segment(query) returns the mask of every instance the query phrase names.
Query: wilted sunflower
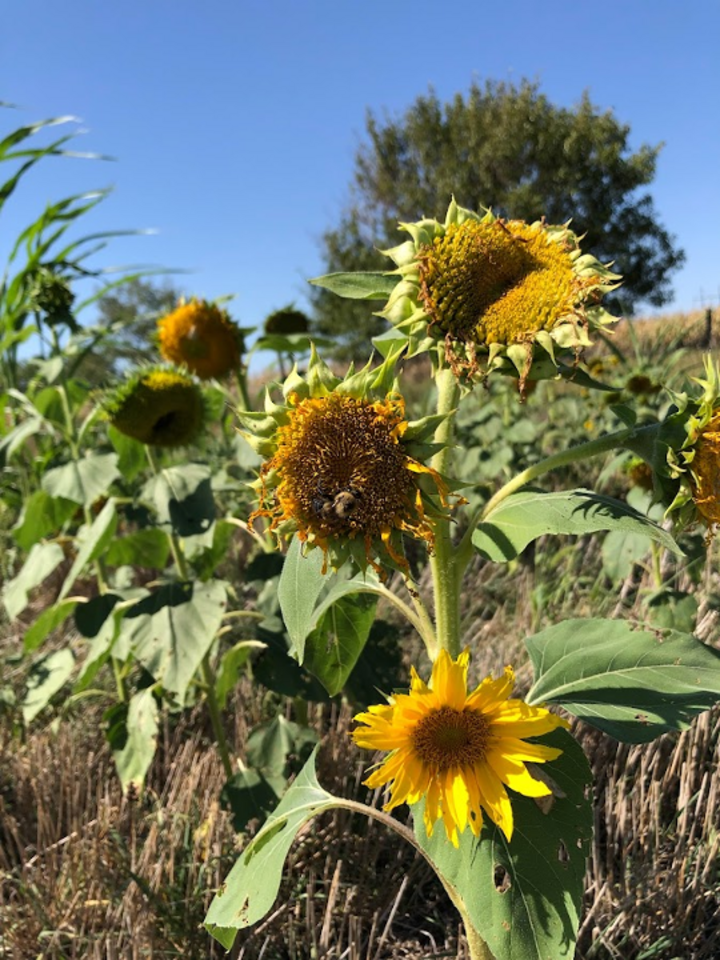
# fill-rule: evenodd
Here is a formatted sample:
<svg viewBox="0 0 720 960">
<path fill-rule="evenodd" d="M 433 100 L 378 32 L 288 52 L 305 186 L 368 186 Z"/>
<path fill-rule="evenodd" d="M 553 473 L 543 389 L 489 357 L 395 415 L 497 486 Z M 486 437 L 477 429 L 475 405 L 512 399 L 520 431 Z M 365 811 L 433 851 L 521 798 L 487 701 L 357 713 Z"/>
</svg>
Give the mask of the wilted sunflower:
<svg viewBox="0 0 720 960">
<path fill-rule="evenodd" d="M 172 363 L 184 365 L 201 379 L 220 378 L 237 369 L 244 349 L 242 331 L 229 317 L 227 313 L 216 305 L 203 300 L 194 299 L 187 303 L 180 303 L 177 309 L 158 321 L 158 334 L 160 350 L 163 358 Z"/>
<path fill-rule="evenodd" d="M 386 811 L 404 803 L 413 804 L 425 797 L 424 823 L 430 837 L 437 819 L 442 817 L 448 839 L 457 847 L 459 834 L 469 824 L 474 836 L 480 835 L 484 811 L 510 841 L 513 831 L 513 813 L 506 787 L 529 797 L 548 796 L 552 789 L 529 773 L 525 762 L 540 763 L 558 758 L 562 750 L 526 741 L 522 738 L 539 736 L 569 723 L 546 709 L 531 706 L 518 699 L 508 699 L 514 684 L 514 671 L 508 666 L 500 679 L 485 678 L 471 693 L 467 688 L 469 654 L 466 650 L 455 660 L 443 649 L 434 663 L 429 686 L 412 669 L 411 692 L 390 696 L 388 705 L 374 705 L 354 718 L 365 725 L 352 731 L 353 739 L 361 748 L 392 751 L 364 783 L 371 788 L 392 784 Z"/>
<path fill-rule="evenodd" d="M 707 357 L 705 361 L 706 378 L 693 378 L 704 390 L 699 398 L 688 398 L 686 394 L 675 395 L 677 408 L 659 428 L 660 450 L 666 450 L 666 469 L 661 471 L 680 483 L 679 488 L 667 512 L 676 514 L 681 527 L 700 519 L 711 529 L 720 524 L 720 369 Z"/>
<path fill-rule="evenodd" d="M 159 368 L 152 368 L 135 372 L 127 382 L 118 387 L 105 398 L 102 405 L 106 417 L 114 427 L 124 434 L 145 444 L 155 446 L 174 447 L 187 445 L 197 438 L 204 424 L 206 412 L 204 397 L 199 386 L 191 377 L 176 371 Z"/>
<path fill-rule="evenodd" d="M 577 236 L 566 226 L 552 226 L 540 221 L 531 224 L 518 220 L 501 220 L 488 211 L 482 216 L 457 205 L 453 199 L 443 224 L 433 219 L 399 225 L 412 239 L 385 252 L 396 264 L 400 279 L 380 315 L 409 337 L 409 357 L 439 343 L 445 358 L 459 376 L 474 378 L 497 368 L 516 372 L 523 384 L 533 365 L 533 379 L 556 372 L 556 349 L 571 349 L 576 352 L 591 343 L 588 331 L 616 320 L 599 305 L 602 294 L 616 288 L 619 277 L 589 254 L 582 255 Z M 545 362 L 536 357 L 535 346 L 542 350 Z"/>
<path fill-rule="evenodd" d="M 249 431 L 242 434 L 265 459 L 256 485 L 262 504 L 252 517 L 265 516 L 271 520 L 271 529 L 281 536 L 297 535 L 302 542 L 321 548 L 334 569 L 352 557 L 363 570 L 369 564 L 383 575 L 377 560 L 406 571 L 402 540 L 403 533 L 424 541 L 432 550 L 434 529 L 430 518 L 439 510 L 430 498 L 433 494 L 446 506 L 444 482 L 434 470 L 423 464 L 439 447 L 427 441 L 442 417 L 434 416 L 410 423 L 405 418 L 404 402 L 393 386 L 395 356 L 389 357 L 381 367 L 349 373 L 343 381 L 335 377 L 313 349 L 306 380 L 294 370 L 282 387 L 284 402 L 276 405 L 268 391 L 264 414 L 238 411 L 238 418 Z"/>
</svg>

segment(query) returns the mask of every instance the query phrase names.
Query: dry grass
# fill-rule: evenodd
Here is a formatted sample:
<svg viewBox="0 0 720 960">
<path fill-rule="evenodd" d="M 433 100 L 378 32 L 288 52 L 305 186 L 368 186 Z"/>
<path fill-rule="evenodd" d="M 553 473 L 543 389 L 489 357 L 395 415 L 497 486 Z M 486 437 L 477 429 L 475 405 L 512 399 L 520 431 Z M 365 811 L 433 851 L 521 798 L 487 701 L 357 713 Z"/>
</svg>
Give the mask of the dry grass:
<svg viewBox="0 0 720 960">
<path fill-rule="evenodd" d="M 100 729 L 101 714 L 86 709 L 58 727 L 36 724 L 23 743 L 5 727 L 0 744 L 0 867 L 2 871 L 0 957 L 15 960 L 35 958 L 211 958 L 225 955 L 200 926 L 208 903 L 236 856 L 236 837 L 217 799 L 224 780 L 204 714 L 199 708 L 172 724 L 167 720 L 143 798 L 122 798 Z M 637 748 L 619 744 L 580 723 L 573 730 L 590 757 L 595 777 L 596 832 L 587 875 L 586 912 L 579 939 L 577 960 L 673 960 L 712 960 L 720 955 L 720 879 L 718 875 L 720 710 L 701 716 L 686 733 Z M 339 810 L 320 819 L 301 836 L 290 857 L 277 907 L 261 924 L 240 936 L 232 956 L 246 960 L 383 960 L 387 958 L 466 957 L 466 947 L 453 910 L 426 864 L 381 827 Z M 518 569 L 512 585 L 513 603 L 498 604 L 498 594 L 509 592 L 498 566 L 477 563 L 465 602 L 467 639 L 484 653 L 474 666 L 480 674 L 518 658 L 522 636 L 537 626 L 530 598 L 538 574 L 531 563 Z M 361 782 L 365 761 L 347 737 L 351 713 L 347 705 L 314 706 L 310 721 L 325 738 L 319 766 L 320 780 L 330 791 L 372 802 Z M 263 693 L 244 680 L 228 710 L 230 740 L 242 757 L 249 728 L 263 717 Z M 702 611 L 700 630 L 707 640 L 718 640 L 718 614 L 709 608 Z M 594 558 L 587 550 L 576 552 L 585 568 Z M 567 605 L 575 610 L 579 598 L 570 587 Z"/>
</svg>

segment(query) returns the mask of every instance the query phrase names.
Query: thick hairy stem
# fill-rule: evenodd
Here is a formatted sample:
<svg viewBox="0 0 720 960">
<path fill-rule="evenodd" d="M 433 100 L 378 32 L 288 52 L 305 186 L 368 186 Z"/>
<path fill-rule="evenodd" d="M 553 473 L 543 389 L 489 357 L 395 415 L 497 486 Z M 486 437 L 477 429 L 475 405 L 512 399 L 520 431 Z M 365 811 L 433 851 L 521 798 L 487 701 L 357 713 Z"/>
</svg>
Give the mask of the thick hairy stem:
<svg viewBox="0 0 720 960">
<path fill-rule="evenodd" d="M 437 519 L 435 523 L 435 544 L 431 564 L 434 588 L 437 641 L 439 649 L 445 649 L 454 659 L 460 652 L 461 639 L 459 602 L 460 572 L 452 539 L 452 528 L 450 519 Z M 443 449 L 434 456 L 431 467 L 441 474 L 445 474 L 450 457 L 450 446 L 453 434 L 453 414 L 459 398 L 459 386 L 451 370 L 445 369 L 438 372 L 436 379 L 438 393 L 437 414 L 445 414 L 445 418 L 437 428 L 434 439 L 436 443 L 443 444 Z"/>
</svg>

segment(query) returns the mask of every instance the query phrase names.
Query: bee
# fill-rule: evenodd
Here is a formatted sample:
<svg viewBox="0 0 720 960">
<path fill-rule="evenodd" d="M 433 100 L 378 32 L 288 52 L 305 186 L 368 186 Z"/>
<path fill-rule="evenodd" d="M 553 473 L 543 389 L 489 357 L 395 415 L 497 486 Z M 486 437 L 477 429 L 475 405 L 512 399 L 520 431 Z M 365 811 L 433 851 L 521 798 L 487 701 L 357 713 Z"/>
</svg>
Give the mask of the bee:
<svg viewBox="0 0 720 960">
<path fill-rule="evenodd" d="M 362 495 L 355 487 L 348 487 L 332 494 L 325 490 L 322 486 L 318 484 L 317 494 L 312 500 L 312 508 L 315 514 L 321 519 L 330 522 L 334 520 L 347 521 L 357 509 Z"/>
</svg>

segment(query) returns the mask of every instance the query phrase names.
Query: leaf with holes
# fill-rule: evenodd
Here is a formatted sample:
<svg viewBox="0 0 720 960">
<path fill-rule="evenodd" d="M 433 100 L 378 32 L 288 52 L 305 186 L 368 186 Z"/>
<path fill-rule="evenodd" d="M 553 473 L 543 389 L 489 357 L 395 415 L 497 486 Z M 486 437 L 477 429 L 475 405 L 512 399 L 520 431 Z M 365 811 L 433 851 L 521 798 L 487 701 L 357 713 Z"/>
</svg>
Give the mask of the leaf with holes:
<svg viewBox="0 0 720 960">
<path fill-rule="evenodd" d="M 279 890 L 286 856 L 300 829 L 315 816 L 337 804 L 337 800 L 319 785 L 315 772 L 315 750 L 305 766 L 261 830 L 247 846 L 225 880 L 222 889 L 213 900 L 205 920 L 205 925 L 211 934 L 228 950 L 232 947 L 236 931 L 252 925 L 264 917 L 271 908 Z"/>
<path fill-rule="evenodd" d="M 592 808 L 584 793 L 591 776 L 587 759 L 577 742 L 565 730 L 557 730 L 539 741 L 564 750 L 557 760 L 542 765 L 542 770 L 555 782 L 555 794 L 549 805 L 510 792 L 515 826 L 511 842 L 487 817 L 479 839 L 468 828 L 460 836 L 460 848 L 453 848 L 439 823 L 431 839 L 426 836 L 423 820 L 424 800 L 413 807 L 416 838 L 447 885 L 451 888 L 464 909 L 466 920 L 488 945 L 495 960 L 561 960 L 573 957 L 582 902 L 585 862 L 592 830 Z"/>
<path fill-rule="evenodd" d="M 671 630 L 641 630 L 621 620 L 573 619 L 551 627 L 525 641 L 534 667 L 535 682 L 525 699 L 532 704 L 548 702 L 561 704 L 568 711 L 619 740 L 634 743 L 647 742 L 668 731 L 685 729 L 696 715 L 720 701 L 720 652 L 704 644 L 691 635 Z"/>
</svg>

